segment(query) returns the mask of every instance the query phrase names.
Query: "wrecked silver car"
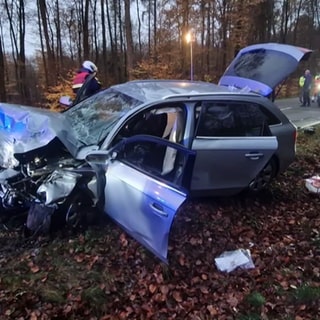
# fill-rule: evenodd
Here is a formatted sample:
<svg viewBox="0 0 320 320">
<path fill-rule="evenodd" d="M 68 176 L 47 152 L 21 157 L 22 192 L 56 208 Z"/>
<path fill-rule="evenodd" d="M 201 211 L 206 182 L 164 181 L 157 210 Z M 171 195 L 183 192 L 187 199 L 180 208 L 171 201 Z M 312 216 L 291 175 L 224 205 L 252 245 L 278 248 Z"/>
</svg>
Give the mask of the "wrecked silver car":
<svg viewBox="0 0 320 320">
<path fill-rule="evenodd" d="M 233 63 L 218 85 L 202 82 L 163 80 L 134 81 L 113 86 L 79 102 L 61 114 L 30 107 L 0 103 L 0 143 L 2 151 L 0 155 L 0 183 L 1 215 L 7 217 L 20 211 L 27 212 L 26 227 L 32 232 L 46 232 L 56 223 L 62 222 L 73 225 L 90 218 L 90 212 L 104 212 L 161 259 L 167 261 L 168 242 L 171 225 L 176 213 L 187 197 L 226 195 L 231 195 L 246 189 L 258 191 L 264 188 L 293 162 L 295 155 L 296 129 L 275 104 L 265 97 L 283 80 L 310 50 L 285 45 L 271 46 L 263 43 L 260 48 L 254 47 L 253 51 L 247 50 L 237 57 L 239 64 Z M 272 81 L 263 81 L 263 65 L 276 63 L 280 55 L 282 65 L 291 66 L 282 70 L 283 74 Z M 259 78 L 253 71 L 254 65 L 259 71 Z M 258 54 L 259 64 L 255 63 Z"/>
</svg>

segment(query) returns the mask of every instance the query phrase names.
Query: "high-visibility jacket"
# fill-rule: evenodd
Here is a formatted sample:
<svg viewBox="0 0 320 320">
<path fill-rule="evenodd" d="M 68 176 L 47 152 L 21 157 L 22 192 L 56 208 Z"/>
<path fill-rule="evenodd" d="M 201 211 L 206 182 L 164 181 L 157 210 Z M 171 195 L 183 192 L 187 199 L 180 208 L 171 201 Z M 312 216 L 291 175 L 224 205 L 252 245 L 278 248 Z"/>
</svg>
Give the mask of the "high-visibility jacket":
<svg viewBox="0 0 320 320">
<path fill-rule="evenodd" d="M 299 79 L 299 86 L 302 88 L 304 85 L 305 81 L 305 77 L 303 76 L 302 75 Z"/>
</svg>

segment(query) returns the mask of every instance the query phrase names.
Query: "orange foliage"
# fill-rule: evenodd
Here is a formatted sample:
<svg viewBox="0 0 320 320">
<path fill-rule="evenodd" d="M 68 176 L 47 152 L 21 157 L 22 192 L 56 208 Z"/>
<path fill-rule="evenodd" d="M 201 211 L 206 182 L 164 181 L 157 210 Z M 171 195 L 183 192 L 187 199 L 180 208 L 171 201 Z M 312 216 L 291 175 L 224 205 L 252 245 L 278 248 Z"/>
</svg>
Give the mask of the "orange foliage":
<svg viewBox="0 0 320 320">
<path fill-rule="evenodd" d="M 70 96 L 72 100 L 73 98 L 74 100 L 75 96 L 72 90 L 72 83 L 73 75 L 74 75 L 73 71 L 69 71 L 65 76 L 65 77 L 60 76 L 58 80 L 57 85 L 49 87 L 48 91 L 43 93 L 46 100 L 45 107 L 53 111 L 61 111 L 61 107 L 59 103 L 59 101 L 60 97 L 65 96 Z"/>
</svg>

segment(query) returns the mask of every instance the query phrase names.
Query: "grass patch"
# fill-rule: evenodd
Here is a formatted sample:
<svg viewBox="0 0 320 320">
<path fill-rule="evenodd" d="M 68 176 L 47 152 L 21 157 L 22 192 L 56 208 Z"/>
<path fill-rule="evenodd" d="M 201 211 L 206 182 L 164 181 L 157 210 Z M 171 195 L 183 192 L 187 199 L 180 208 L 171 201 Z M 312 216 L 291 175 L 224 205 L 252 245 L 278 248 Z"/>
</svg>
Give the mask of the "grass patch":
<svg viewBox="0 0 320 320">
<path fill-rule="evenodd" d="M 52 303 L 56 303 L 60 304 L 65 303 L 66 299 L 65 298 L 65 292 L 59 287 L 57 288 L 51 287 L 46 286 L 42 288 L 41 293 L 41 297 L 43 301 Z"/>
<path fill-rule="evenodd" d="M 245 300 L 251 306 L 256 309 L 260 309 L 266 302 L 266 300 L 263 295 L 258 292 L 253 292 L 247 296 Z"/>
<path fill-rule="evenodd" d="M 100 286 L 97 285 L 83 290 L 81 296 L 82 300 L 87 303 L 89 307 L 97 312 L 98 310 L 103 313 L 104 309 L 103 305 L 104 306 L 107 299 L 107 295 L 104 290 L 101 289 Z"/>
<path fill-rule="evenodd" d="M 252 313 L 254 314 L 244 315 L 240 315 L 238 318 L 237 316 L 237 320 L 261 320 L 261 319 L 260 315 L 256 314 Z"/>
<path fill-rule="evenodd" d="M 311 135 L 310 134 L 306 134 L 303 130 L 299 130 L 298 133 L 298 137 L 297 156 L 300 157 L 305 157 L 313 160 L 312 157 L 316 152 L 320 150 L 319 142 L 320 134 L 320 128 L 316 126 L 315 131 L 315 133 Z"/>
<path fill-rule="evenodd" d="M 247 311 L 246 314 L 242 314 L 237 316 L 237 320 L 258 320 L 262 319 L 260 315 L 262 307 L 265 305 L 266 301 L 265 297 L 260 293 L 256 291 L 254 291 L 246 296 L 244 300 L 246 307 Z"/>
<path fill-rule="evenodd" d="M 308 284 L 304 284 L 296 289 L 295 290 L 292 294 L 292 296 L 295 302 L 301 304 L 309 304 L 316 303 L 320 302 L 320 287 L 315 287 Z"/>
</svg>

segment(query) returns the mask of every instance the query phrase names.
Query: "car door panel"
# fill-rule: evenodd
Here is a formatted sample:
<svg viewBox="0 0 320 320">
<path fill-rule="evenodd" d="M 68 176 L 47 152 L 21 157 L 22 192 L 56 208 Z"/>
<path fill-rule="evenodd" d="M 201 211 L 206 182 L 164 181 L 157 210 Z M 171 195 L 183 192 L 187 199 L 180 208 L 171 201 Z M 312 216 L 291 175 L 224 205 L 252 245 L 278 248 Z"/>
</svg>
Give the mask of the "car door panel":
<svg viewBox="0 0 320 320">
<path fill-rule="evenodd" d="M 143 173 L 117 161 L 110 165 L 107 172 L 107 179 L 105 191 L 105 212 L 114 220 L 118 223 L 133 237 L 149 249 L 163 261 L 167 262 L 167 251 L 170 228 L 176 212 L 185 200 L 187 195 L 156 180 Z"/>
<path fill-rule="evenodd" d="M 247 187 L 249 184 L 264 167 L 268 162 L 277 149 L 278 143 L 276 137 L 271 136 L 269 137 L 243 137 L 195 138 L 191 149 L 196 150 L 197 154 L 194 168 L 194 172 L 191 184 L 191 192 L 195 193 L 198 191 L 206 191 L 211 194 L 222 195 L 236 193 Z M 214 168 L 218 168 L 216 171 Z"/>
<path fill-rule="evenodd" d="M 187 149 L 182 146 L 157 137 L 147 136 L 137 136 L 126 139 L 108 153 L 114 153 L 118 154 L 110 160 L 104 162 L 100 160 L 100 164 L 90 162 L 90 156 L 88 161 L 100 176 L 100 181 L 105 181 L 104 192 L 104 211 L 133 237 L 151 251 L 163 261 L 167 263 L 167 255 L 169 234 L 174 217 L 188 195 L 188 188 L 190 184 L 192 170 L 195 156 L 195 152 Z M 171 172 L 163 171 L 163 167 L 168 149 L 174 149 L 175 153 L 170 153 L 170 158 L 175 157 L 174 165 Z M 101 159 L 101 154 L 91 155 L 91 159 Z M 165 148 L 157 153 L 158 148 Z M 105 158 L 107 160 L 107 151 Z"/>
</svg>

